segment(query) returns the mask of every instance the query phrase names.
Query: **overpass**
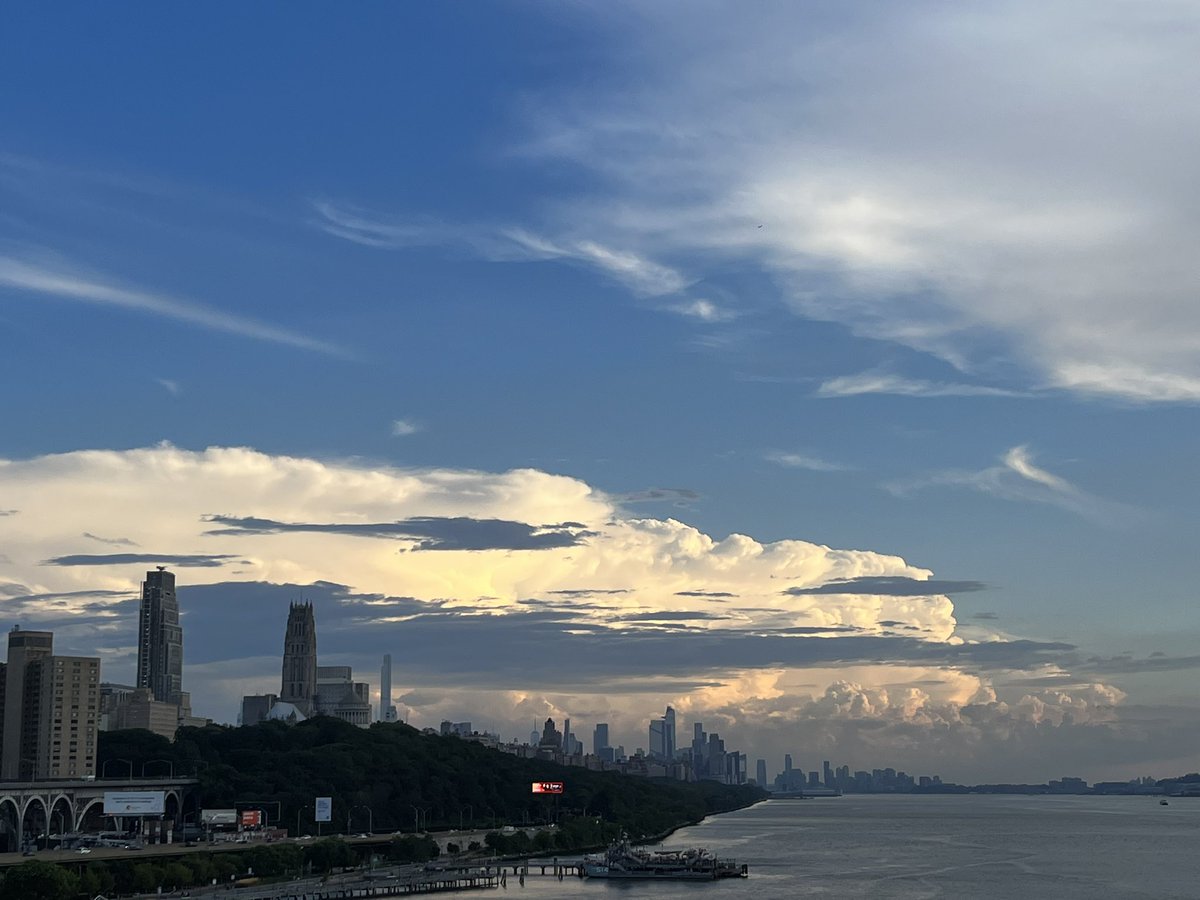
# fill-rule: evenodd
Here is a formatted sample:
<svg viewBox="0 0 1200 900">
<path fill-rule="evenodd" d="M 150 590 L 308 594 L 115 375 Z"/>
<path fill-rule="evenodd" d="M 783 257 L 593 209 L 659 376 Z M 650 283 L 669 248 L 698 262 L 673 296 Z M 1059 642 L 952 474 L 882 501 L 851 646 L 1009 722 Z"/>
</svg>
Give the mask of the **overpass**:
<svg viewBox="0 0 1200 900">
<path fill-rule="evenodd" d="M 198 781 L 194 778 L 140 778 L 89 780 L 42 780 L 0 783 L 0 851 L 17 849 L 26 841 L 83 830 L 90 824 L 98 831 L 103 823 L 103 796 L 108 791 L 163 791 L 165 796 L 165 814 L 154 821 L 177 824 L 198 812 Z"/>
</svg>

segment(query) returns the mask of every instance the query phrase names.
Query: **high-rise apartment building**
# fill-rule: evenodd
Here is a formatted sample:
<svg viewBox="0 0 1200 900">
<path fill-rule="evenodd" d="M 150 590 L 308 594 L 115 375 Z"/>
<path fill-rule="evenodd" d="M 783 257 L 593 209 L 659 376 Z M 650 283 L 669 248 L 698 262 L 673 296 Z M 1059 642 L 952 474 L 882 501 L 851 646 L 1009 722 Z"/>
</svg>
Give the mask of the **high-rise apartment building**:
<svg viewBox="0 0 1200 900">
<path fill-rule="evenodd" d="M 53 655 L 53 635 L 49 632 L 22 631 L 16 627 L 9 633 L 7 661 L 1 670 L 0 715 L 3 731 L 0 737 L 0 779 L 23 780 L 84 777 L 95 774 L 96 747 L 99 718 L 99 692 L 100 662 L 98 658 Z"/>
<path fill-rule="evenodd" d="M 290 604 L 286 628 L 282 669 L 282 682 L 279 700 L 294 705 L 306 718 L 314 713 L 314 705 L 317 688 L 317 653 L 315 619 L 311 602 Z"/>
<path fill-rule="evenodd" d="M 675 711 L 672 706 L 667 706 L 663 720 L 664 724 L 663 731 L 663 755 L 666 760 L 674 760 L 676 753 L 676 716 Z"/>
<path fill-rule="evenodd" d="M 148 572 L 143 583 L 139 613 L 138 652 L 136 686 L 149 691 L 152 699 L 162 703 L 190 706 L 183 694 L 183 636 L 175 587 L 175 575 L 160 566 L 157 570 Z"/>
</svg>

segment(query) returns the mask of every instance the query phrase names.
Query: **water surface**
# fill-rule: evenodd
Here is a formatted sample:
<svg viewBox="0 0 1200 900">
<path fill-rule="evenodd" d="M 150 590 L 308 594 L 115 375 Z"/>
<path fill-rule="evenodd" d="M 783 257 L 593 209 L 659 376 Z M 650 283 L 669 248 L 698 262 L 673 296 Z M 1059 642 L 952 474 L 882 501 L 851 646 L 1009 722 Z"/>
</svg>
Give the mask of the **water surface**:
<svg viewBox="0 0 1200 900">
<path fill-rule="evenodd" d="M 711 884 L 589 881 L 530 878 L 522 889 L 509 879 L 507 891 L 530 897 L 589 897 L 598 900 L 631 900 L 638 897 L 699 899 L 703 896 L 752 900 L 801 897 L 990 900 L 1001 898 L 1072 900 L 1112 898 L 1200 898 L 1200 798 L 1172 799 L 1166 808 L 1150 797 L 936 796 L 861 795 L 827 799 L 770 801 L 745 810 L 716 817 L 676 833 L 663 844 L 669 847 L 698 845 L 750 864 L 750 878 Z"/>
</svg>

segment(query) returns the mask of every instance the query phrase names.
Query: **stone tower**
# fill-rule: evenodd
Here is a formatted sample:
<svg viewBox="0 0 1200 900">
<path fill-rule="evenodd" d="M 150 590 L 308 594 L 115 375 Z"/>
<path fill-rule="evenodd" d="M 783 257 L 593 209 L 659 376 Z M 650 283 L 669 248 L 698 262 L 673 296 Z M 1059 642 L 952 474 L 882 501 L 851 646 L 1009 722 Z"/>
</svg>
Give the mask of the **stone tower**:
<svg viewBox="0 0 1200 900">
<path fill-rule="evenodd" d="M 290 604 L 285 636 L 280 701 L 293 704 L 305 717 L 313 715 L 317 681 L 317 651 L 314 613 L 311 602 Z"/>
</svg>

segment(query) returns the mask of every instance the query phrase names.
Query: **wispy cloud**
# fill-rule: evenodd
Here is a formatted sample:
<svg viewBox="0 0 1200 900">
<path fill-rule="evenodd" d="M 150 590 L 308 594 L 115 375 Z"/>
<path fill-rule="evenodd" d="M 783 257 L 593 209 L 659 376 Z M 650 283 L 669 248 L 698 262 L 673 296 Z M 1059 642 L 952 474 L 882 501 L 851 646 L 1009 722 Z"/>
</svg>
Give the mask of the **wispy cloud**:
<svg viewBox="0 0 1200 900">
<path fill-rule="evenodd" d="M 161 378 L 156 378 L 155 381 L 173 396 L 179 396 L 181 393 L 181 385 L 176 381 L 171 379 Z"/>
<path fill-rule="evenodd" d="M 347 356 L 346 351 L 333 344 L 263 322 L 167 295 L 122 287 L 62 263 L 59 259 L 34 261 L 8 256 L 0 256 L 0 287 L 66 300 L 125 309 L 185 322 L 213 330 L 335 356 Z"/>
<path fill-rule="evenodd" d="M 669 310 L 684 316 L 694 318 L 709 323 L 717 323 L 730 321 L 737 317 L 737 313 L 732 310 L 719 306 L 709 299 L 696 299 L 669 306 Z"/>
<path fill-rule="evenodd" d="M 871 394 L 883 394 L 926 398 L 985 396 L 1008 397 L 1029 396 L 1025 393 L 989 386 L 950 382 L 939 382 L 878 373 L 865 372 L 856 374 L 836 377 L 825 381 L 814 391 L 814 396 L 826 398 L 843 397 Z"/>
<path fill-rule="evenodd" d="M 905 3 L 867 17 L 847 11 L 814 16 L 806 4 L 708 6 L 700 21 L 684 22 L 671 4 L 637 4 L 625 27 L 606 27 L 625 77 L 619 82 L 590 79 L 544 93 L 516 153 L 584 168 L 603 188 L 556 202 L 566 222 L 586 222 L 596 240 L 679 261 L 700 277 L 736 266 L 763 272 L 781 285 L 787 304 L 802 317 L 842 323 L 856 335 L 893 342 L 939 357 L 968 372 L 995 365 L 1034 386 L 1143 402 L 1200 401 L 1200 306 L 1194 302 L 1200 218 L 1195 215 L 1194 168 L 1183 154 L 1162 154 L 1200 126 L 1200 112 L 1189 93 L 1200 67 L 1193 49 L 1198 22 L 1194 6 L 1185 3 L 1133 4 L 1110 0 L 1065 5 L 1015 0 L 999 4 Z M 871 388 L 834 383 L 821 396 L 876 392 L 922 396 L 983 395 L 956 385 L 892 383 Z M 1131 124 L 1118 133 L 1106 125 L 1118 118 Z"/>
<path fill-rule="evenodd" d="M 392 217 L 318 199 L 311 204 L 318 215 L 316 225 L 328 234 L 362 245 L 382 249 L 440 246 L 460 249 L 494 262 L 545 261 L 558 260 L 585 265 L 595 269 L 641 298 L 673 297 L 684 293 L 694 281 L 677 269 L 654 260 L 640 253 L 588 238 L 575 236 L 550 236 L 519 226 L 473 223 L 455 225 L 423 217 Z M 736 314 L 710 299 L 684 297 L 677 302 L 666 304 L 663 310 L 710 323 L 730 321 Z"/>
<path fill-rule="evenodd" d="M 849 468 L 845 465 L 825 460 L 821 458 L 810 454 L 778 451 L 771 451 L 764 455 L 767 460 L 788 468 L 797 468 L 820 472 L 827 472 L 844 471 Z"/>
<path fill-rule="evenodd" d="M 1126 525 L 1141 518 L 1141 513 L 1128 505 L 1098 497 L 1035 464 L 1027 447 L 1020 445 L 1010 449 L 1002 456 L 1000 464 L 976 471 L 948 470 L 909 480 L 895 481 L 884 485 L 885 489 L 897 496 L 909 495 L 932 487 L 962 487 L 1008 500 L 1038 502 L 1058 507 L 1099 523 L 1113 526 Z"/>
<path fill-rule="evenodd" d="M 84 532 L 81 536 L 107 545 L 116 546 L 138 546 L 136 542 L 128 538 L 123 537 L 111 538 L 104 537 L 88 532 Z"/>
<path fill-rule="evenodd" d="M 392 422 L 391 429 L 391 434 L 396 437 L 409 436 L 417 433 L 423 430 L 421 425 L 411 420 L 405 419 L 397 419 Z"/>
</svg>

